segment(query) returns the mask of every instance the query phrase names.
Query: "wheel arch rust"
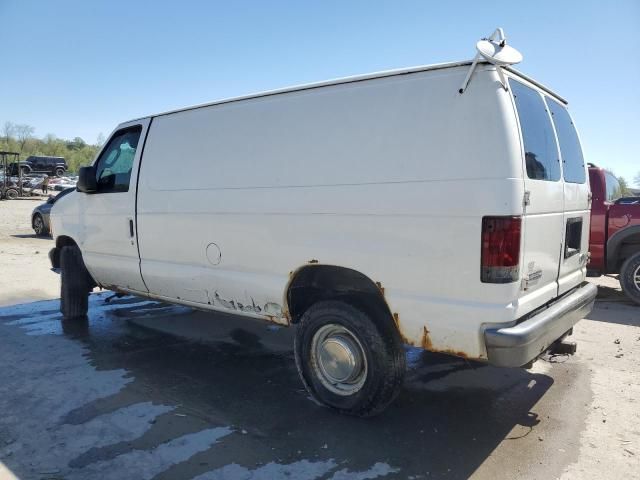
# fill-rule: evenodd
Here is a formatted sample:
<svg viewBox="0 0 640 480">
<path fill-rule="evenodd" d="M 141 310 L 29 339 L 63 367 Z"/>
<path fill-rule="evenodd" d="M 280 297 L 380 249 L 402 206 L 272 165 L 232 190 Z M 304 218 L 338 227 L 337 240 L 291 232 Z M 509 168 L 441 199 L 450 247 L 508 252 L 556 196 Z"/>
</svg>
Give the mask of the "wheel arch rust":
<svg viewBox="0 0 640 480">
<path fill-rule="evenodd" d="M 394 316 L 384 296 L 384 289 L 380 282 L 376 282 L 362 272 L 351 268 L 338 265 L 321 263 L 317 260 L 313 259 L 291 271 L 283 293 L 283 311 L 291 323 L 297 323 L 304 312 L 311 304 L 319 300 L 352 295 L 368 295 L 377 300 L 388 316 L 389 320 L 396 324 Z"/>
<path fill-rule="evenodd" d="M 357 270 L 351 268 L 333 264 L 324 264 L 314 259 L 291 271 L 283 293 L 283 314 L 291 324 L 298 323 L 305 310 L 312 304 L 319 300 L 354 294 L 370 295 L 379 300 L 379 307 L 383 309 L 388 320 L 392 321 L 395 328 L 404 344 L 421 348 L 429 351 L 441 353 L 469 359 L 474 357 L 465 352 L 434 344 L 426 322 L 422 322 L 421 334 L 417 337 L 407 334 L 403 326 L 400 312 L 390 305 L 385 295 L 385 289 L 382 283 Z M 297 295 L 309 296 L 303 300 L 296 299 Z M 308 287 L 307 291 L 302 290 L 296 291 L 301 288 Z"/>
</svg>

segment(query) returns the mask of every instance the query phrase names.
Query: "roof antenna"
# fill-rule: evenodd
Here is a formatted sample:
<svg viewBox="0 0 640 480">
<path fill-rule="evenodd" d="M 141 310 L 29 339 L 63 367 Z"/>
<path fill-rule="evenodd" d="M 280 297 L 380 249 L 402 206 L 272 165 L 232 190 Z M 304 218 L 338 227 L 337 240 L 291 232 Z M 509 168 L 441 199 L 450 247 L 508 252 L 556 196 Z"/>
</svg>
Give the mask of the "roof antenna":
<svg viewBox="0 0 640 480">
<path fill-rule="evenodd" d="M 477 53 L 460 89 L 458 93 L 463 94 L 467 87 L 477 65 L 480 60 L 484 60 L 496 66 L 497 71 L 504 89 L 508 89 L 507 82 L 503 72 L 502 67 L 520 63 L 523 58 L 522 54 L 514 48 L 507 45 L 505 36 L 502 28 L 497 28 L 488 38 L 484 38 L 477 42 L 476 47 Z"/>
</svg>

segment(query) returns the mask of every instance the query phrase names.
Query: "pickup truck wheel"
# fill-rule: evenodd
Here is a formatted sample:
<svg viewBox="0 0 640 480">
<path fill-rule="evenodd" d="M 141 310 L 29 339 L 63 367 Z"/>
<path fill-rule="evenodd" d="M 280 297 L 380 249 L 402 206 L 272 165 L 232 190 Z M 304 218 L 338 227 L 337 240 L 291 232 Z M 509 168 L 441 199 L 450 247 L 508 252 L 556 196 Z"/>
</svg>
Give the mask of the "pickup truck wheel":
<svg viewBox="0 0 640 480">
<path fill-rule="evenodd" d="M 619 279 L 623 292 L 633 301 L 638 304 L 640 304 L 640 252 L 639 252 L 626 259 L 622 266 Z"/>
<path fill-rule="evenodd" d="M 77 246 L 66 246 L 61 249 L 60 257 L 61 275 L 61 304 L 60 308 L 64 319 L 73 319 L 82 318 L 86 316 L 88 309 L 88 298 L 91 282 L 91 278 L 84 264 L 80 250 Z"/>
<path fill-rule="evenodd" d="M 58 177 L 62 177 L 64 174 L 64 169 L 62 168 L 57 168 L 55 171 L 55 175 Z"/>
<path fill-rule="evenodd" d="M 363 417 L 379 414 L 392 402 L 399 392 L 403 382 L 406 367 L 404 350 L 397 332 L 390 332 L 362 310 L 342 301 L 321 301 L 310 307 L 302 317 L 296 331 L 294 346 L 296 364 L 301 378 L 307 389 L 316 400 L 343 413 Z"/>
</svg>

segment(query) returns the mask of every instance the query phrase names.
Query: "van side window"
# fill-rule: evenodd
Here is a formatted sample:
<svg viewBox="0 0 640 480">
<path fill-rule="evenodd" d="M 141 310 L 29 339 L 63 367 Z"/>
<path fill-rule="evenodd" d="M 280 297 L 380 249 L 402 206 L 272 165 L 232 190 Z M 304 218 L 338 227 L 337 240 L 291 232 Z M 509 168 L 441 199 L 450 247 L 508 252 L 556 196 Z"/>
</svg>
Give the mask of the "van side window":
<svg viewBox="0 0 640 480">
<path fill-rule="evenodd" d="M 523 138 L 527 174 L 530 179 L 556 181 L 560 179 L 560 167 L 557 147 L 551 122 L 542 96 L 536 91 L 514 80 L 509 81 L 514 97 Z"/>
<path fill-rule="evenodd" d="M 606 191 L 606 201 L 610 202 L 614 202 L 622 196 L 622 193 L 619 181 L 614 175 L 607 171 L 605 171 Z"/>
<path fill-rule="evenodd" d="M 566 108 L 550 98 L 546 97 L 546 101 L 552 115 L 552 119 L 555 127 L 561 154 L 563 165 L 563 177 L 566 182 L 575 183 L 586 183 L 586 173 L 582 151 L 576 130 L 572 120 Z"/>
<path fill-rule="evenodd" d="M 141 125 L 116 132 L 100 156 L 96 164 L 96 176 L 98 191 L 102 193 L 119 192 L 127 192 L 129 188 L 131 173 L 138 143 L 142 128 Z"/>
</svg>

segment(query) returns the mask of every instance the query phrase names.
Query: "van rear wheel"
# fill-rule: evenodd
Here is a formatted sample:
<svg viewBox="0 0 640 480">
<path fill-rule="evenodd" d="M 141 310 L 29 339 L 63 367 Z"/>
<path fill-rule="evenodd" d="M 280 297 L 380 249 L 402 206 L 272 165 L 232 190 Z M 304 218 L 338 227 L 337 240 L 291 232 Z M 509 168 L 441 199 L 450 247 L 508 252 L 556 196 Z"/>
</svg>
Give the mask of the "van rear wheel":
<svg viewBox="0 0 640 480">
<path fill-rule="evenodd" d="M 619 279 L 623 292 L 633 301 L 638 304 L 640 304 L 640 252 L 637 253 L 628 258 L 623 264 L 620 273 Z"/>
<path fill-rule="evenodd" d="M 379 414 L 394 400 L 401 388 L 406 368 L 404 350 L 398 334 L 394 327 L 374 318 L 363 310 L 343 301 L 321 301 L 310 307 L 304 314 L 297 328 L 294 347 L 296 362 L 300 376 L 307 389 L 316 400 L 343 413 L 363 417 Z"/>
<path fill-rule="evenodd" d="M 66 246 L 61 249 L 60 257 L 61 277 L 61 300 L 60 309 L 64 319 L 74 319 L 86 317 L 88 309 L 88 297 L 92 282 L 90 275 L 87 270 L 82 259 L 81 250 L 76 246 Z"/>
</svg>

